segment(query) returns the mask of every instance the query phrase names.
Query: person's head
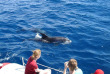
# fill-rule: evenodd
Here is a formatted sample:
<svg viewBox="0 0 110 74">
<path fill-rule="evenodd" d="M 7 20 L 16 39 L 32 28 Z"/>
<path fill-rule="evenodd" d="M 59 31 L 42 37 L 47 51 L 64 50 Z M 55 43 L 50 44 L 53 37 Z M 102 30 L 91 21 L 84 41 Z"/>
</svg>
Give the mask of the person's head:
<svg viewBox="0 0 110 74">
<path fill-rule="evenodd" d="M 98 69 L 95 71 L 96 72 L 91 74 L 104 74 L 104 71 L 100 70 L 102 69 Z"/>
<path fill-rule="evenodd" d="M 70 59 L 68 63 L 69 70 L 74 71 L 77 67 L 77 61 L 74 59 Z"/>
<path fill-rule="evenodd" d="M 36 60 L 40 58 L 41 54 L 41 50 L 39 49 L 35 49 L 37 50 L 34 50 L 32 55 L 32 59 L 35 59 Z"/>
</svg>

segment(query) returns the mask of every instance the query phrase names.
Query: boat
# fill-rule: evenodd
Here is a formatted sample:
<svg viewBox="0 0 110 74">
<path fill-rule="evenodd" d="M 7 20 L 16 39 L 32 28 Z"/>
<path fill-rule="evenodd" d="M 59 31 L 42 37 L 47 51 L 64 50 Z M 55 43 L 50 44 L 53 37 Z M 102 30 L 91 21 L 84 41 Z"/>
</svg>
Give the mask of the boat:
<svg viewBox="0 0 110 74">
<path fill-rule="evenodd" d="M 23 65 L 22 65 L 15 63 L 0 63 L 0 74 L 24 74 L 25 72 L 25 66 L 26 64 L 24 62 L 24 58 L 22 56 L 22 61 Z M 40 74 L 45 74 L 43 73 L 47 72 L 47 74 L 51 74 L 51 70 L 52 70 L 63 73 L 64 72 L 57 69 L 52 68 L 41 64 L 39 63 L 37 63 L 38 65 L 48 68 L 43 70 L 44 69 L 39 69 L 41 70 Z M 28 60 L 26 59 L 25 59 L 26 61 Z"/>
<path fill-rule="evenodd" d="M 25 70 L 25 66 L 15 63 L 0 63 L 0 74 L 24 74 Z"/>
</svg>

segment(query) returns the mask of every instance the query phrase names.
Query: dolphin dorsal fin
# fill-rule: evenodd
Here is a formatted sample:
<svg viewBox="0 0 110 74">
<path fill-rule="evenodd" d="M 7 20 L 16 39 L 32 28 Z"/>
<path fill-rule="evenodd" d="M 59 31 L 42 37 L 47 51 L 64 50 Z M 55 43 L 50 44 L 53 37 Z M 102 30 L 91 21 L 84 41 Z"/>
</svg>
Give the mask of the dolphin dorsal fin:
<svg viewBox="0 0 110 74">
<path fill-rule="evenodd" d="M 48 37 L 46 34 L 40 33 L 42 35 L 42 39 L 44 39 Z"/>
</svg>

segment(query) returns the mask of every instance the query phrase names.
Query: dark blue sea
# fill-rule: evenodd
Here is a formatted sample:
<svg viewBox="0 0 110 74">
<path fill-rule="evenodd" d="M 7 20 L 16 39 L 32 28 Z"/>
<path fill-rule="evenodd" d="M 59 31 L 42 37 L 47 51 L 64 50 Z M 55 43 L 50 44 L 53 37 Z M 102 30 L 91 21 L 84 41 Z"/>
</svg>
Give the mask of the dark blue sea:
<svg viewBox="0 0 110 74">
<path fill-rule="evenodd" d="M 32 55 L 32 51 L 36 49 L 41 49 L 42 52 L 41 57 L 37 62 L 44 65 L 63 71 L 64 67 L 64 63 L 72 58 L 76 59 L 78 63 L 78 67 L 82 69 L 84 74 L 89 74 L 93 73 L 96 69 L 102 69 L 105 73 L 106 74 L 110 74 L 110 0 L 0 0 L 0 63 L 8 62 L 13 63 L 17 63 L 22 65 L 22 60 L 21 58 L 27 59 Z M 41 31 L 49 36 L 60 36 L 69 38 L 72 42 L 73 43 L 63 45 L 61 44 L 58 45 L 45 43 L 41 42 L 28 40 L 29 39 L 31 39 L 35 37 L 36 33 L 30 31 L 30 29 L 32 29 L 35 28 Z M 52 74 L 62 74 L 62 73 L 52 70 Z M 39 66 L 39 68 L 43 69 L 47 69 L 45 67 Z M 25 60 L 25 64 L 26 63 L 28 62 Z"/>
</svg>

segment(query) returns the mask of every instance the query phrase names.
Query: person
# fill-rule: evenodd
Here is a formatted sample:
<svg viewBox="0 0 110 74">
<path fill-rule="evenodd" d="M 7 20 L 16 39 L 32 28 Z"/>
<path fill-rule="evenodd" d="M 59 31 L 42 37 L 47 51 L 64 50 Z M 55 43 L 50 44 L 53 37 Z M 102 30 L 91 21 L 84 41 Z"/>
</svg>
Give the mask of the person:
<svg viewBox="0 0 110 74">
<path fill-rule="evenodd" d="M 75 59 L 70 59 L 69 62 L 65 62 L 64 65 L 65 65 L 63 74 L 67 74 L 66 73 L 67 68 L 69 68 L 69 74 L 83 74 L 82 70 L 79 68 L 78 69 L 77 62 Z"/>
<path fill-rule="evenodd" d="M 98 69 L 94 72 L 96 73 L 90 73 L 93 74 L 104 74 L 104 71 L 100 69 Z"/>
<path fill-rule="evenodd" d="M 47 74 L 51 74 L 51 70 L 49 69 L 43 70 L 38 68 L 37 62 L 36 61 L 40 58 L 41 54 L 41 50 L 40 49 L 36 49 L 35 51 L 34 49 L 32 56 L 30 56 L 26 65 L 25 70 L 25 74 L 43 74 L 43 73 Z"/>
</svg>

